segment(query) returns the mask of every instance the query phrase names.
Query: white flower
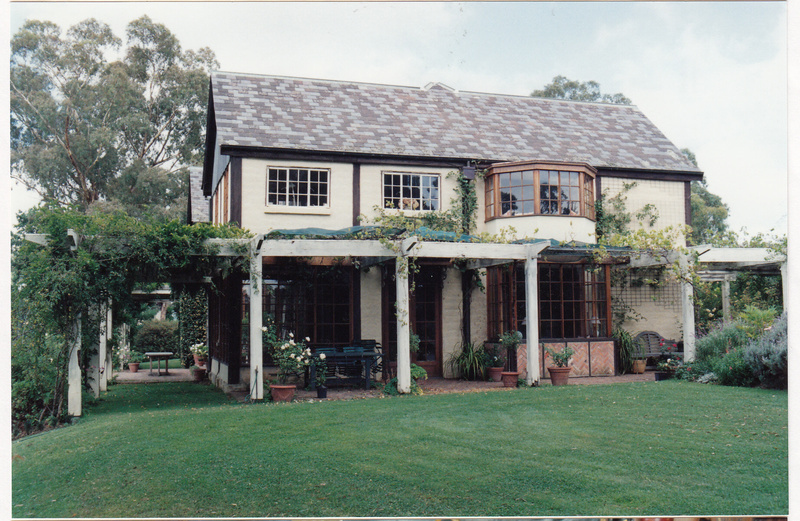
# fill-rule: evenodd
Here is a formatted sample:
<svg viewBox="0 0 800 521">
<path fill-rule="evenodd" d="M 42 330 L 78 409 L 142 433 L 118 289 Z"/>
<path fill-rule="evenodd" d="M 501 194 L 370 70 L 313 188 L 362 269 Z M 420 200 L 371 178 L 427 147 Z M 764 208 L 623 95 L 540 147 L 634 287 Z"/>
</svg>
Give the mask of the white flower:
<svg viewBox="0 0 800 521">
<path fill-rule="evenodd" d="M 268 330 L 268 328 L 266 327 L 261 327 L 262 332 L 267 332 Z"/>
<path fill-rule="evenodd" d="M 290 340 L 289 343 L 290 345 L 294 346 L 297 344 L 293 341 L 295 340 Z"/>
<path fill-rule="evenodd" d="M 310 349 L 306 349 L 304 352 L 304 353 L 306 356 L 310 356 L 311 355 L 311 351 Z"/>
<path fill-rule="evenodd" d="M 305 337 L 305 342 L 310 342 L 310 337 Z"/>
<path fill-rule="evenodd" d="M 320 353 L 319 358 L 320 356 L 320 360 L 325 360 L 326 356 L 325 353 Z"/>
<path fill-rule="evenodd" d="M 290 332 L 289 335 L 290 338 L 294 338 L 294 336 L 292 332 Z"/>
</svg>

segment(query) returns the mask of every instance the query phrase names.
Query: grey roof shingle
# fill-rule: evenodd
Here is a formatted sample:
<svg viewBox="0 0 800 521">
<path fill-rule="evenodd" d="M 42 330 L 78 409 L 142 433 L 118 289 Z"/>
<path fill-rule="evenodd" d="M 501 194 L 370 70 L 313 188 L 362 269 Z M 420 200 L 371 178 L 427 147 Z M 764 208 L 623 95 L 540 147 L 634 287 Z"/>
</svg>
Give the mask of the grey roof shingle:
<svg viewBox="0 0 800 521">
<path fill-rule="evenodd" d="M 430 84 L 424 88 L 215 72 L 212 81 L 217 137 L 221 145 L 389 155 L 480 159 L 496 161 L 540 160 L 585 162 L 593 166 L 683 172 L 700 172 L 661 131 L 634 106 L 578 102 L 518 96 L 455 91 L 440 84 Z"/>
</svg>

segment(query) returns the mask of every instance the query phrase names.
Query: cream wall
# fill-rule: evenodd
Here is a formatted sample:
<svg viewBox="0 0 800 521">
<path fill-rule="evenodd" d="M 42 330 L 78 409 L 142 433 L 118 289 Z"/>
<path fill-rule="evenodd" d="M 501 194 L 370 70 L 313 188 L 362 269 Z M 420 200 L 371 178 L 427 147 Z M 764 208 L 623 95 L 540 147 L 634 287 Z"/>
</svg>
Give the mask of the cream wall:
<svg viewBox="0 0 800 521">
<path fill-rule="evenodd" d="M 463 312 L 462 307 L 461 280 L 461 271 L 448 267 L 442 290 L 442 370 L 444 378 L 451 378 L 455 377 L 450 368 L 448 362 L 454 352 L 458 350 L 462 341 L 462 334 L 461 329 Z"/>
<path fill-rule="evenodd" d="M 658 214 L 658 219 L 654 226 L 655 229 L 663 229 L 669 226 L 681 226 L 686 224 L 685 211 L 685 183 L 681 181 L 670 181 L 631 179 L 603 177 L 601 184 L 603 194 L 610 198 L 623 191 L 625 184 L 636 183 L 633 187 L 625 193 L 627 211 L 634 214 L 634 221 L 630 225 L 649 228 L 648 224 L 636 221 L 635 214 L 648 204 L 655 206 Z"/>
<path fill-rule="evenodd" d="M 276 229 L 291 229 L 311 227 L 338 229 L 349 227 L 353 225 L 353 214 L 352 210 L 353 200 L 353 165 L 349 163 L 335 163 L 304 161 L 285 161 L 254 159 L 242 159 L 242 227 L 258 233 L 264 233 Z M 326 169 L 330 169 L 329 190 L 329 207 L 295 207 L 266 205 L 267 170 L 269 166 Z"/>
<path fill-rule="evenodd" d="M 565 242 L 575 241 L 595 243 L 595 222 L 583 217 L 539 216 L 533 216 L 506 217 L 493 219 L 485 224 L 485 230 L 491 234 L 499 234 L 502 229 L 514 228 L 517 238 L 531 238 L 552 239 Z"/>
<path fill-rule="evenodd" d="M 362 339 L 374 339 L 382 343 L 382 293 L 381 270 L 378 266 L 365 272 L 361 272 L 361 330 L 360 334 Z"/>
<path fill-rule="evenodd" d="M 360 174 L 360 190 L 361 200 L 360 204 L 361 214 L 367 217 L 371 222 L 378 214 L 375 210 L 375 206 L 383 207 L 383 172 L 413 173 L 436 174 L 440 175 L 440 210 L 446 210 L 450 208 L 450 200 L 456 195 L 456 180 L 448 177 L 448 173 L 455 170 L 448 168 L 437 168 L 362 164 Z M 410 217 L 423 215 L 427 212 L 421 211 L 403 210 L 403 214 Z M 400 213 L 400 210 L 387 209 L 386 213 Z"/>
</svg>

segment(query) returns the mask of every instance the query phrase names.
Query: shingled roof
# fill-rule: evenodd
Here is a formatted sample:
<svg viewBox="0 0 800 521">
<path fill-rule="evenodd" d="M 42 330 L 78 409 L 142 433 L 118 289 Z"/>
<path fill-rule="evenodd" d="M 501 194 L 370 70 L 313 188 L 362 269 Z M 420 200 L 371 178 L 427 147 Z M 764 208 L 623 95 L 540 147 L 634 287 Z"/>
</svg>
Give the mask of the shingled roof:
<svg viewBox="0 0 800 521">
<path fill-rule="evenodd" d="M 271 149 L 497 161 L 540 160 L 584 162 L 596 167 L 695 173 L 700 172 L 661 131 L 634 106 L 579 102 L 519 96 L 456 91 L 436 82 L 423 88 L 219 72 L 214 72 L 211 80 L 217 144 Z"/>
</svg>

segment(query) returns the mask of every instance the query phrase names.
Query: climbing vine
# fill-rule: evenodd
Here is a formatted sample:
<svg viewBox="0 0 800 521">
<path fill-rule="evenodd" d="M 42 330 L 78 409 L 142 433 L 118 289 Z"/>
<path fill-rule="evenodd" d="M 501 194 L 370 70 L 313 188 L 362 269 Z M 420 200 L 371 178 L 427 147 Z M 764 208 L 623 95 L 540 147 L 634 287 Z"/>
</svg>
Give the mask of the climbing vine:
<svg viewBox="0 0 800 521">
<path fill-rule="evenodd" d="M 16 233 L 12 235 L 11 279 L 12 307 L 12 416 L 15 433 L 29 432 L 65 420 L 65 393 L 68 355 L 77 338 L 76 319 L 81 318 L 82 365 L 85 370 L 99 334 L 99 309 L 111 299 L 116 324 L 129 320 L 139 311 L 131 296 L 134 289 L 147 287 L 147 282 L 165 282 L 178 279 L 200 281 L 205 276 L 239 269 L 240 258 L 216 256 L 220 248 L 208 245 L 207 240 L 213 238 L 247 238 L 249 233 L 232 226 L 186 225 L 173 221 L 165 222 L 138 220 L 120 212 L 104 214 L 84 214 L 69 208 L 44 205 L 20 216 Z M 25 240 L 24 234 L 42 234 L 47 238 L 44 245 Z M 73 239 L 67 234 L 74 231 Z"/>
</svg>

